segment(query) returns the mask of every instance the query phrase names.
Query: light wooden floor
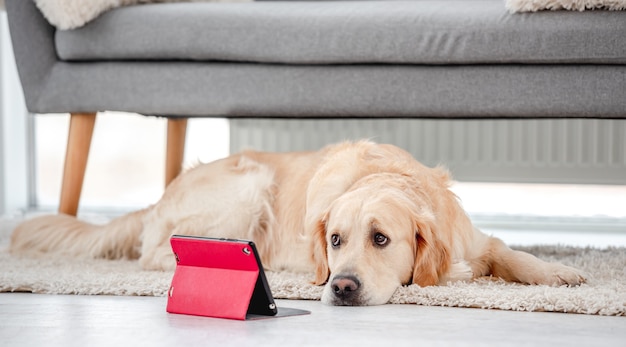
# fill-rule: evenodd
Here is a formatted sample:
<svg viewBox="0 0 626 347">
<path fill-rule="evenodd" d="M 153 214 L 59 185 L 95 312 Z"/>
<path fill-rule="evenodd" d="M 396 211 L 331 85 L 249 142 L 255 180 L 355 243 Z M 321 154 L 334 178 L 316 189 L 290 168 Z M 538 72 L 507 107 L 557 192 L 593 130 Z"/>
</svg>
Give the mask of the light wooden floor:
<svg viewBox="0 0 626 347">
<path fill-rule="evenodd" d="M 623 346 L 626 340 L 626 317 L 607 317 L 552 313 L 531 313 L 461 308 L 427 307 L 412 305 L 388 305 L 372 307 L 330 307 L 315 301 L 294 301 L 278 300 L 278 306 L 311 310 L 311 314 L 306 316 L 288 317 L 257 321 L 238 321 L 170 314 L 165 312 L 166 299 L 152 297 L 73 296 L 2 293 L 0 297 L 0 346 L 11 346 L 238 346 L 358 346 L 378 345 L 383 346 L 483 345 L 492 346 Z"/>
</svg>

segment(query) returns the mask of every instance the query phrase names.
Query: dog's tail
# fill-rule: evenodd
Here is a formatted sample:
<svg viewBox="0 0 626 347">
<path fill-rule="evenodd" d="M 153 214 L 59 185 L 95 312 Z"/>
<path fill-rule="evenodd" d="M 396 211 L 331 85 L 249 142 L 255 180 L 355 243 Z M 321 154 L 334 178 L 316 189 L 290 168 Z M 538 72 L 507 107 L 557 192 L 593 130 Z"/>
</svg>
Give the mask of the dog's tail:
<svg viewBox="0 0 626 347">
<path fill-rule="evenodd" d="M 88 223 L 71 216 L 63 214 L 44 216 L 25 221 L 14 230 L 11 239 L 10 253 L 33 254 L 48 253 L 97 258 L 116 259 L 123 258 L 136 259 L 140 256 L 141 236 L 143 225 L 143 216 L 148 210 L 144 209 L 112 220 L 109 224 L 97 225 Z"/>
</svg>

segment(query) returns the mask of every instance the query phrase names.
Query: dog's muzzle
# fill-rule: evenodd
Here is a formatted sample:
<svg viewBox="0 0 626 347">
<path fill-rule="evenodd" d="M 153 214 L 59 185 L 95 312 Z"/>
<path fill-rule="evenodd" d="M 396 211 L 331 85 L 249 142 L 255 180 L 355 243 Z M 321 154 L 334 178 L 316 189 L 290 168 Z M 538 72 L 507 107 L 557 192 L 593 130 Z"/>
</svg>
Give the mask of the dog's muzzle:
<svg viewBox="0 0 626 347">
<path fill-rule="evenodd" d="M 362 305 L 361 292 L 361 283 L 354 275 L 340 275 L 342 274 L 335 276 L 330 284 L 334 296 L 333 301 L 333 305 L 354 306 Z"/>
</svg>

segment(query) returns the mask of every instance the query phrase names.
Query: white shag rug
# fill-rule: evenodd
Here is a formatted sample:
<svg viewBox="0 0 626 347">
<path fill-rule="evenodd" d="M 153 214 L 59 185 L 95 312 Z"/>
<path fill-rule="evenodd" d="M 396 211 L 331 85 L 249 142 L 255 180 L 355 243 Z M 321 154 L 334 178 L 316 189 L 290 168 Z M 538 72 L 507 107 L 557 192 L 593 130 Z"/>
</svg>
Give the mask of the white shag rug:
<svg viewBox="0 0 626 347">
<path fill-rule="evenodd" d="M 147 3 L 168 2 L 249 2 L 254 0 L 34 0 L 46 19 L 53 25 L 61 30 L 77 29 L 105 12 L 118 7 Z M 511 12 L 533 12 L 545 10 L 566 10 L 581 11 L 594 9 L 617 10 L 626 10 L 626 0 L 504 0 L 504 7 Z"/>
<path fill-rule="evenodd" d="M 537 246 L 520 248 L 548 261 L 558 261 L 581 269 L 590 274 L 589 283 L 576 287 L 533 286 L 510 283 L 492 279 L 483 279 L 468 283 L 454 283 L 447 286 L 427 287 L 412 285 L 399 288 L 389 302 L 395 304 L 416 304 L 420 305 L 462 307 L 524 311 L 541 311 L 603 315 L 626 316 L 626 248 L 613 248 L 603 249 L 550 246 Z M 0 219 L 0 292 L 12 292 L 19 291 L 56 294 L 165 296 L 172 277 L 172 272 L 143 271 L 136 261 L 121 260 L 81 259 L 58 257 L 29 258 L 12 256 L 7 251 L 12 230 L 20 219 Z M 307 275 L 280 272 L 266 272 L 274 298 L 320 300 L 322 287 L 311 285 Z"/>
</svg>

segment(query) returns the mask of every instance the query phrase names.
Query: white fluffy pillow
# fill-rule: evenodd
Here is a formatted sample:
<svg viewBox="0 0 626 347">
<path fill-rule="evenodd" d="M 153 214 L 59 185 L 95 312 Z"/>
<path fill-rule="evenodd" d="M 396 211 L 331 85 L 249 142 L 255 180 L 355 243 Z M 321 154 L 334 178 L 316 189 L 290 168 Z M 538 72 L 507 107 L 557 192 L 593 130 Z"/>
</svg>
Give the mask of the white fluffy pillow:
<svg viewBox="0 0 626 347">
<path fill-rule="evenodd" d="M 534 12 L 544 10 L 565 10 L 582 11 L 592 9 L 619 10 L 626 10 L 626 0 L 505 0 L 505 7 L 511 12 Z"/>
<path fill-rule="evenodd" d="M 64 30 L 77 28 L 84 25 L 97 17 L 101 14 L 113 8 L 143 3 L 172 2 L 246 2 L 254 0 L 34 0 L 37 6 L 50 23 L 59 29 Z"/>
</svg>

